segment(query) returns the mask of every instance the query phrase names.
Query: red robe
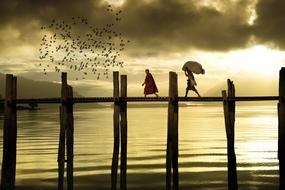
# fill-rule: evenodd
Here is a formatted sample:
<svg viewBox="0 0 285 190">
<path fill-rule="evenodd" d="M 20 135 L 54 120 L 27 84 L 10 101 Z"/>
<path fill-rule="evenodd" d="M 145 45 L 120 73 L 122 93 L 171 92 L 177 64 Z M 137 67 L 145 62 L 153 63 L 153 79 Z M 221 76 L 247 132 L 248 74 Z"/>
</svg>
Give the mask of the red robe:
<svg viewBox="0 0 285 190">
<path fill-rule="evenodd" d="M 154 93 L 158 92 L 158 90 L 153 77 L 149 72 L 146 76 L 145 80 L 144 84 L 145 82 L 144 94 L 146 95 L 150 94 L 154 94 Z"/>
</svg>

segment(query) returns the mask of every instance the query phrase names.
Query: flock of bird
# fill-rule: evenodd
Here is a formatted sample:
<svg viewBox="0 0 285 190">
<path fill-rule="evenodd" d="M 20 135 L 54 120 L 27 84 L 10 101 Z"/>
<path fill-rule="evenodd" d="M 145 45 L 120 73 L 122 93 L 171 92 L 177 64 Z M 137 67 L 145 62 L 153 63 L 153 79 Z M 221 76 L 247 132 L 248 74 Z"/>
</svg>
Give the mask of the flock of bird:
<svg viewBox="0 0 285 190">
<path fill-rule="evenodd" d="M 45 33 L 42 38 L 39 50 L 40 55 L 39 58 L 43 61 L 39 65 L 42 69 L 45 75 L 52 70 L 59 72 L 63 70 L 68 70 L 79 73 L 76 76 L 76 80 L 84 79 L 91 74 L 99 80 L 101 76 L 108 78 L 108 72 L 111 67 L 123 67 L 124 62 L 119 59 L 122 52 L 130 41 L 123 38 L 122 34 L 115 30 L 116 23 L 118 23 L 121 19 L 120 14 L 121 16 L 122 11 L 115 12 L 111 5 L 108 5 L 107 11 L 112 13 L 114 18 L 112 23 L 109 23 L 102 27 L 90 25 L 87 19 L 81 16 L 73 17 L 67 21 L 65 20 L 57 20 L 53 19 L 47 26 L 42 26 L 41 28 Z"/>
</svg>

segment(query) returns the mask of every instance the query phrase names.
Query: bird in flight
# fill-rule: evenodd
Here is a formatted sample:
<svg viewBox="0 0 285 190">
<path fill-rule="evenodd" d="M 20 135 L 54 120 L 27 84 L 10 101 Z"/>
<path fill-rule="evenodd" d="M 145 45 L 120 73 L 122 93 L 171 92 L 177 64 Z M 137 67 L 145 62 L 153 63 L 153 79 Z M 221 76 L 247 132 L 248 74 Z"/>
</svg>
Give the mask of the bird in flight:
<svg viewBox="0 0 285 190">
<path fill-rule="evenodd" d="M 63 20 L 53 18 L 47 25 L 39 27 L 43 33 L 42 39 L 40 44 L 39 53 L 39 58 L 41 62 L 39 65 L 42 69 L 45 75 L 53 69 L 55 73 L 63 70 L 68 71 L 76 72 L 75 80 L 84 79 L 88 76 L 94 76 L 98 81 L 102 75 L 108 78 L 109 70 L 114 67 L 123 67 L 124 63 L 120 58 L 122 52 L 130 41 L 125 39 L 121 33 L 116 28 L 117 23 L 121 21 L 122 10 L 117 10 L 108 4 L 107 11 L 113 18 L 113 20 L 100 27 L 91 23 L 88 19 L 82 16 L 72 16 L 71 18 Z"/>
</svg>

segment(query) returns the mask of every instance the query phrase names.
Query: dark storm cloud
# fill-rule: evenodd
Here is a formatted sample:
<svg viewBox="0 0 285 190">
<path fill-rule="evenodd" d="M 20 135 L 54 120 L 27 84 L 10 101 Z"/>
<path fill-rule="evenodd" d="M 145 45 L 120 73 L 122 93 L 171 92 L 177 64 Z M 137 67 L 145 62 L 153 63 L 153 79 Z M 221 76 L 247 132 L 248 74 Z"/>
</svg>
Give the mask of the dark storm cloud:
<svg viewBox="0 0 285 190">
<path fill-rule="evenodd" d="M 257 39 L 261 42 L 266 43 L 270 43 L 271 45 L 279 47 L 281 49 L 285 49 L 285 1 L 283 0 L 259 0 L 256 7 L 257 19 L 255 22 L 255 32 Z"/>
<path fill-rule="evenodd" d="M 14 46 L 26 44 L 39 44 L 41 36 L 40 31 L 40 26 L 45 25 L 50 23 L 52 19 L 64 19 L 62 20 L 70 19 L 74 16 L 83 16 L 88 18 L 92 21 L 108 19 L 108 17 L 102 19 L 101 17 L 104 16 L 103 12 L 106 12 L 107 3 L 100 0 L 86 0 L 82 1 L 76 0 L 63 0 L 59 1 L 55 0 L 2 0 L 0 5 L 0 33 L 1 31 L 0 41 L 2 42 L 1 49 L 4 50 L 10 46 Z M 18 35 L 11 35 L 15 37 L 11 39 L 9 32 L 15 33 Z M 7 29 L 8 33 L 4 31 Z"/>
<path fill-rule="evenodd" d="M 243 47 L 246 45 L 250 35 L 250 30 L 247 21 L 248 15 L 245 13 L 248 5 L 249 5 L 249 1 L 243 1 L 235 3 L 228 2 L 222 11 L 217 9 L 218 8 L 207 6 L 196 6 L 197 1 L 157 0 L 151 2 L 151 3 L 143 1 L 133 1 L 129 0 L 124 5 L 123 9 L 128 18 L 123 21 L 123 29 L 126 34 L 137 41 L 137 44 L 150 48 L 175 49 L 179 50 L 187 48 L 196 48 L 210 50 L 226 50 Z"/>
<path fill-rule="evenodd" d="M 128 52 L 135 56 L 144 55 L 149 55 L 154 56 L 160 53 L 175 52 L 187 49 L 200 49 L 214 51 L 223 51 L 246 47 L 250 38 L 254 35 L 260 42 L 270 42 L 274 43 L 280 47 L 285 49 L 284 28 L 284 17 L 285 11 L 282 10 L 285 5 L 285 1 L 275 0 L 259 0 L 257 7 L 258 18 L 254 26 L 248 25 L 249 12 L 249 8 L 252 4 L 252 0 L 242 0 L 238 1 L 220 0 L 215 1 L 217 6 L 203 6 L 195 0 L 126 0 L 124 4 L 118 8 L 123 10 L 123 19 L 119 27 L 125 37 L 130 38 L 132 42 Z M 40 43 L 40 32 L 39 27 L 50 22 L 53 18 L 60 19 L 69 19 L 73 16 L 83 16 L 89 19 L 90 23 L 103 24 L 110 22 L 112 18 L 106 11 L 107 2 L 103 0 L 83 0 L 85 1 L 74 0 L 2 0 L 0 10 L 0 38 L 1 44 L 0 51 L 16 45 L 30 44 L 37 45 Z M 12 39 L 5 30 L 17 33 Z"/>
</svg>

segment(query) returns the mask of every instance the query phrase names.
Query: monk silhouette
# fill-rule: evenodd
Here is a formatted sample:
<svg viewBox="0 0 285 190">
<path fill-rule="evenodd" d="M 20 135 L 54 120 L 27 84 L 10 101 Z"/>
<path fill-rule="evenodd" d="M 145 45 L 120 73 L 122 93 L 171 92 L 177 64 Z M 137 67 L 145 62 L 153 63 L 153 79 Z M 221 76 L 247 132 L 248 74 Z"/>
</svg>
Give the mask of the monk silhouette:
<svg viewBox="0 0 285 190">
<path fill-rule="evenodd" d="M 144 94 L 146 98 L 146 95 L 155 94 L 156 97 L 158 97 L 158 90 L 156 84 L 152 75 L 149 70 L 150 69 L 146 69 L 145 72 L 146 75 L 144 83 L 141 85 L 144 86 L 145 84 L 144 90 Z"/>
</svg>

